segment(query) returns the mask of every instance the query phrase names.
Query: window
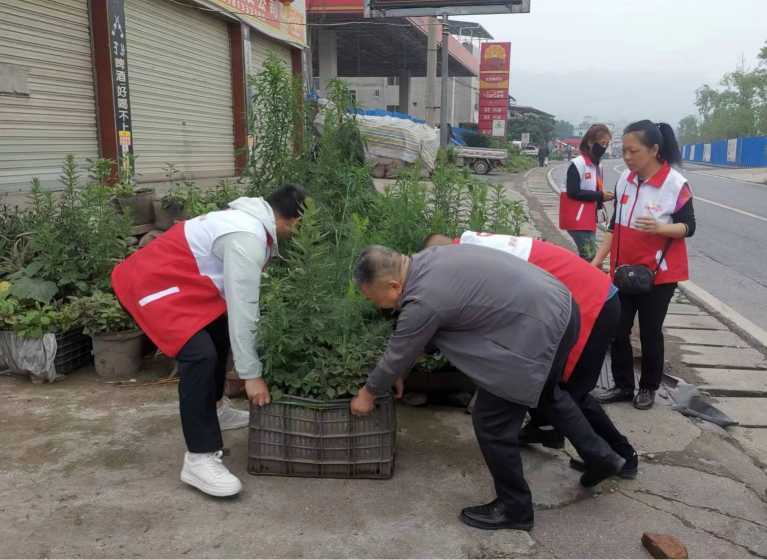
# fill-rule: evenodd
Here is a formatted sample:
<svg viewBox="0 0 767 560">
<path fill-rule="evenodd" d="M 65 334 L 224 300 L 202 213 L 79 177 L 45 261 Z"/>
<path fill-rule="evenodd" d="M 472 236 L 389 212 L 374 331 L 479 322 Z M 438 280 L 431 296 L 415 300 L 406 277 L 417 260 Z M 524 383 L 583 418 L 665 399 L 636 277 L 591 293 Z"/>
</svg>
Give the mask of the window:
<svg viewBox="0 0 767 560">
<path fill-rule="evenodd" d="M 387 78 L 387 85 L 390 86 L 398 86 L 399 84 L 399 76 L 390 76 L 388 77 Z"/>
<path fill-rule="evenodd" d="M 350 90 L 350 95 L 352 100 L 356 105 L 357 101 L 357 91 L 355 90 Z"/>
<path fill-rule="evenodd" d="M 387 105 L 386 107 L 386 111 L 389 112 L 399 112 L 399 105 Z"/>
<path fill-rule="evenodd" d="M 373 95 L 375 96 L 373 97 L 381 97 L 381 90 L 379 89 L 374 89 Z"/>
</svg>

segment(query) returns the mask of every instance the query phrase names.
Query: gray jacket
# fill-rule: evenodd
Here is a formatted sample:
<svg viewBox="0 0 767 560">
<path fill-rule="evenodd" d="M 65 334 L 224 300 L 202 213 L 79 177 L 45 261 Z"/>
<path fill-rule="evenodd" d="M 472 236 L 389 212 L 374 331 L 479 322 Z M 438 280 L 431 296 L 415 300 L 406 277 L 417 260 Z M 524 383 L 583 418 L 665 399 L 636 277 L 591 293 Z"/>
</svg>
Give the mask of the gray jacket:
<svg viewBox="0 0 767 560">
<path fill-rule="evenodd" d="M 490 248 L 466 245 L 433 247 L 413 256 L 400 301 L 401 311 L 396 328 L 380 361 L 368 377 L 367 388 L 377 396 L 386 393 L 398 377 L 407 373 L 429 342 L 437 347 L 453 365 L 465 373 L 479 386 L 499 397 L 530 407 L 536 406 L 570 318 L 572 301 L 569 291 L 556 279 L 544 271 L 522 260 Z"/>
</svg>

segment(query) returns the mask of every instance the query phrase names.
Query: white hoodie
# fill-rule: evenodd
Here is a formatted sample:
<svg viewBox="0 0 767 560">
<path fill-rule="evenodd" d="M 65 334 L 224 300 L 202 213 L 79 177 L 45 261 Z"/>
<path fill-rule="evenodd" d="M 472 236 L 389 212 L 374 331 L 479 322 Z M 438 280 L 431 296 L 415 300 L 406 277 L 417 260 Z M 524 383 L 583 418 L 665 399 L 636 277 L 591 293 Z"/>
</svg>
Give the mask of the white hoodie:
<svg viewBox="0 0 767 560">
<path fill-rule="evenodd" d="M 224 235 L 217 239 L 212 248 L 213 254 L 223 262 L 224 294 L 227 307 L 229 334 L 234 360 L 235 369 L 241 379 L 256 378 L 262 376 L 262 365 L 256 350 L 257 328 L 260 315 L 259 304 L 261 273 L 271 256 L 278 254 L 275 217 L 271 206 L 262 198 L 252 198 L 242 197 L 230 203 L 230 210 L 243 212 L 258 219 L 272 238 L 271 255 L 264 238 L 249 232 L 237 232 Z"/>
</svg>

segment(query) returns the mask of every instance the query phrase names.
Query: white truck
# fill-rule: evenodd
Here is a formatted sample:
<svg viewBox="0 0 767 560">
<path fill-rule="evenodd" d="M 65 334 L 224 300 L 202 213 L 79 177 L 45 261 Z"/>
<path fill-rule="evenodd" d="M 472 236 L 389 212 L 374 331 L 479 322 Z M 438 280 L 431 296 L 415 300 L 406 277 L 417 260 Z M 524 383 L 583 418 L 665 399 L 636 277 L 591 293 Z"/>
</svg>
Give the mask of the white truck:
<svg viewBox="0 0 767 560">
<path fill-rule="evenodd" d="M 502 166 L 507 158 L 507 152 L 503 149 L 497 149 L 481 148 L 462 146 L 456 146 L 457 164 L 469 167 L 474 173 L 482 175 L 488 174 L 493 169 Z"/>
</svg>

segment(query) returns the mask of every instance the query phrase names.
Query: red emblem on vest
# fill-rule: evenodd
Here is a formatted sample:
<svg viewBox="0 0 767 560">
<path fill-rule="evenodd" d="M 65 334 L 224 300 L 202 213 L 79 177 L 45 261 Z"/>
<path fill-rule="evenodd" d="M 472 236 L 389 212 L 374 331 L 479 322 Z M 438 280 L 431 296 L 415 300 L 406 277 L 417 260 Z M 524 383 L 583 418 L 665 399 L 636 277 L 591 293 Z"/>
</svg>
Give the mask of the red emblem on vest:
<svg viewBox="0 0 767 560">
<path fill-rule="evenodd" d="M 586 172 L 585 175 L 585 179 L 591 179 L 592 177 L 592 176 L 591 172 Z"/>
</svg>

